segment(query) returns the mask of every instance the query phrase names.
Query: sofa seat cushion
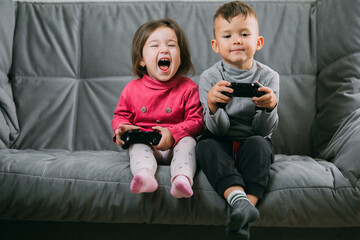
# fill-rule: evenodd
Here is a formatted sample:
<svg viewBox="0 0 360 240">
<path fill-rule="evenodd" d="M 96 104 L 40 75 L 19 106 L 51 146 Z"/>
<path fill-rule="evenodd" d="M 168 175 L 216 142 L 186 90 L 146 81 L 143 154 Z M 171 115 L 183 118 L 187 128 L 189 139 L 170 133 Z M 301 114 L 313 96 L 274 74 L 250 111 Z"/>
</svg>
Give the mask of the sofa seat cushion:
<svg viewBox="0 0 360 240">
<path fill-rule="evenodd" d="M 129 187 L 132 177 L 128 160 L 125 151 L 83 151 L 51 150 L 16 150 L 2 149 L 0 153 L 0 188 L 2 192 L 0 196 L 0 219 L 15 220 L 110 222 L 206 225 L 225 225 L 227 214 L 229 210 L 228 204 L 211 187 L 202 171 L 199 169 L 194 179 L 194 196 L 189 199 L 174 199 L 170 194 L 170 170 L 168 165 L 159 165 L 156 175 L 159 183 L 159 189 L 154 194 L 134 194 L 130 192 Z M 258 205 L 262 217 L 253 224 L 259 226 L 290 226 L 305 227 L 328 226 L 356 226 L 358 206 L 352 201 L 342 201 L 347 198 L 354 199 L 358 186 L 353 186 L 341 173 L 333 163 L 304 156 L 298 156 L 276 155 L 271 169 L 270 180 L 264 199 Z"/>
<path fill-rule="evenodd" d="M 307 227 L 317 227 L 328 226 L 332 227 L 353 226 L 358 226 L 359 219 L 358 209 L 360 209 L 359 202 L 359 195 L 360 181 L 353 185 L 333 163 L 320 159 L 315 159 L 305 156 L 292 155 L 292 156 L 278 154 L 271 168 L 269 185 L 264 199 L 258 206 L 260 208 L 262 216 L 255 224 L 259 226 L 271 226 L 275 225 L 280 226 Z M 357 201 L 352 200 L 357 199 Z"/>
<path fill-rule="evenodd" d="M 129 187 L 132 177 L 128 160 L 125 151 L 77 151 L 73 152 L 65 150 L 14 150 L 2 149 L 0 153 L 0 190 L 5 194 L 0 194 L 0 219 L 22 220 L 107 222 L 122 223 L 147 223 L 213 225 L 221 225 L 225 224 L 226 202 L 213 191 L 206 178 L 202 172 L 197 174 L 194 186 L 194 196 L 190 199 L 174 199 L 170 194 L 170 171 L 169 166 L 163 165 L 159 166 L 156 175 L 160 186 L 154 194 L 131 194 Z"/>
</svg>

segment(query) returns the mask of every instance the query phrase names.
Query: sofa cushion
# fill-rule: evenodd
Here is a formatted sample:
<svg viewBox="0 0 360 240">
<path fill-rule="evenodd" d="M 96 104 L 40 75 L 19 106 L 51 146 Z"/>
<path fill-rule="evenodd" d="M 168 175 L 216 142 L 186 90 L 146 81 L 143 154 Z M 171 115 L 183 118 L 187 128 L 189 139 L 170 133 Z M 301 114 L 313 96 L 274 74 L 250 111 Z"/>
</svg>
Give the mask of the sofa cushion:
<svg viewBox="0 0 360 240">
<path fill-rule="evenodd" d="M 202 171 L 198 171 L 194 179 L 194 194 L 192 198 L 186 199 L 175 199 L 170 194 L 170 170 L 168 165 L 159 165 L 156 175 L 160 187 L 153 193 L 149 194 L 132 194 L 129 188 L 132 177 L 128 160 L 125 152 L 107 151 L 77 151 L 73 152 L 66 150 L 15 150 L 5 149 L 0 151 L 0 188 L 4 194 L 0 194 L 0 219 L 15 220 L 70 221 L 129 223 L 145 223 L 204 225 L 224 225 L 229 208 L 227 202 L 216 193 L 210 185 Z M 332 163 L 302 156 L 296 156 L 276 155 L 275 162 L 271 167 L 270 180 L 268 187 L 265 193 L 265 200 L 259 203 L 261 218 L 253 224 L 257 226 L 317 227 L 324 226 L 356 226 L 359 220 L 357 213 L 358 206 L 356 201 L 342 201 L 354 198 L 354 187 Z"/>
<path fill-rule="evenodd" d="M 72 152 L 65 150 L 0 150 L 0 189 L 4 194 L 0 194 L 0 219 L 16 220 L 67 221 L 145 223 L 208 225 L 224 225 L 227 203 L 212 188 L 202 172 L 198 173 L 193 187 L 194 191 L 193 197 L 189 199 L 175 199 L 170 194 L 171 182 L 169 165 L 160 165 L 156 174 L 160 187 L 152 194 L 132 194 L 129 187 L 132 176 L 125 152 L 107 151 L 78 151 Z"/>
</svg>

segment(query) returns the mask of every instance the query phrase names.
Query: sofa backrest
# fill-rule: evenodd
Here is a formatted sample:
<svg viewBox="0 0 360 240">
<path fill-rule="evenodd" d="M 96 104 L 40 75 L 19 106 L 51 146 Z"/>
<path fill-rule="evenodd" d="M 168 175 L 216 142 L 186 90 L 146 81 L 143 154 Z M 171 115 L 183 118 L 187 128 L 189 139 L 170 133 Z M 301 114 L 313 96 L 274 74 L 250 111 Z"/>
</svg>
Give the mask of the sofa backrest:
<svg viewBox="0 0 360 240">
<path fill-rule="evenodd" d="M 360 8 L 360 0 L 346 0 L 342 1 L 332 0 L 322 0 L 317 2 L 317 43 L 317 54 L 318 76 L 316 98 L 316 107 L 317 111 L 316 126 L 314 133 L 313 154 L 317 155 L 327 144 L 337 129 L 349 114 L 360 108 Z"/>
<path fill-rule="evenodd" d="M 191 46 L 192 60 L 195 66 L 195 75 L 191 78 L 197 83 L 200 73 L 221 59 L 212 50 L 210 44 L 212 37 L 212 19 L 216 10 L 224 1 L 153 1 L 72 2 L 46 2 L 15 2 L 16 10 L 16 23 L 14 31 L 13 60 L 10 75 L 12 89 L 21 132 L 14 144 L 13 148 L 57 148 L 73 150 L 104 149 L 122 151 L 111 140 L 113 134 L 110 125 L 114 110 L 122 90 L 127 83 L 134 78 L 131 74 L 131 61 L 130 50 L 133 35 L 138 26 L 147 21 L 164 17 L 170 17 L 176 20 L 186 32 Z M 338 90 L 331 86 L 319 90 L 318 86 L 327 85 L 328 73 L 322 73 L 323 69 L 344 54 L 341 47 L 338 51 L 336 40 L 342 41 L 338 33 L 344 27 L 341 21 L 333 21 L 330 29 L 328 24 L 332 19 L 345 16 L 346 20 L 351 20 L 353 14 L 345 11 L 353 11 L 351 6 L 354 1 L 345 1 L 346 10 L 338 11 L 332 10 L 332 5 L 342 7 L 342 1 L 329 0 L 315 1 L 269 1 L 249 1 L 259 15 L 260 34 L 265 38 L 264 47 L 256 54 L 255 58 L 277 71 L 280 75 L 279 126 L 273 136 L 276 153 L 310 155 L 328 142 L 343 118 L 350 113 L 350 108 L 342 109 L 341 116 L 333 116 L 340 109 L 332 109 L 325 104 L 330 100 L 323 96 L 332 94 Z M 344 82 L 340 76 L 334 80 L 340 86 Z M 346 48 L 347 53 L 355 49 L 355 42 L 350 49 Z M 327 40 L 329 36 L 334 37 L 334 44 Z M 359 105 L 359 100 L 354 100 L 353 108 Z M 316 123 L 317 115 L 320 127 Z M 343 39 L 344 45 L 349 41 Z"/>
</svg>

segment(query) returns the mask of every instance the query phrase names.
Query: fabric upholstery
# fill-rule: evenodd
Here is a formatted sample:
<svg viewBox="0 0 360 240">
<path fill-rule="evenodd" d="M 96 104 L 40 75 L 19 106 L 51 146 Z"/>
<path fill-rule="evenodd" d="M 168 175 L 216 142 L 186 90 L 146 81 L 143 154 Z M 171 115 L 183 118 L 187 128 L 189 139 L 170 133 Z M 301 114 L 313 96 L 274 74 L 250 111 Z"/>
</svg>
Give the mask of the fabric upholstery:
<svg viewBox="0 0 360 240">
<path fill-rule="evenodd" d="M 156 174 L 160 187 L 155 193 L 138 195 L 130 193 L 129 186 L 132 178 L 126 152 L 112 142 L 111 118 L 122 90 L 132 78 L 130 50 L 133 35 L 138 26 L 151 19 L 170 17 L 176 20 L 187 34 L 190 44 L 195 73 L 191 78 L 197 83 L 201 72 L 220 59 L 211 49 L 213 14 L 224 1 L 160 1 L 58 2 L 46 1 L 38 2 L 5 0 L 0 3 L 0 220 L 126 223 L 206 225 L 225 225 L 229 207 L 225 200 L 214 191 L 202 171 L 198 169 L 194 178 L 194 197 L 187 199 L 173 199 L 170 194 L 170 170 L 168 165 L 161 165 Z M 280 74 L 279 126 L 273 136 L 276 157 L 271 169 L 269 185 L 262 200 L 258 205 L 261 216 L 253 225 L 264 227 L 360 227 L 360 167 L 359 163 L 360 75 L 360 21 L 359 17 L 360 1 L 312 0 L 261 0 L 248 2 L 258 13 L 261 34 L 265 40 L 264 47 L 254 56 L 257 60 L 269 66 Z"/>
<path fill-rule="evenodd" d="M 9 72 L 11 67 L 12 59 L 13 35 L 14 28 L 15 22 L 15 17 L 14 6 L 11 0 L 0 1 L 0 148 L 6 148 L 11 147 L 19 133 L 19 129 L 16 111 L 16 107 L 13 100 L 13 96 L 11 86 L 8 77 Z"/>
<path fill-rule="evenodd" d="M 326 1 L 322 0 L 317 2 L 318 7 L 317 14 L 317 51 L 318 55 L 317 59 L 319 71 L 317 91 L 316 107 L 318 111 L 316 128 L 314 142 L 314 149 L 317 154 L 325 147 L 339 126 L 352 111 L 360 108 L 360 41 L 360 17 L 358 13 L 360 10 L 360 2 L 348 0 L 342 1 L 330 0 Z M 341 14 L 341 18 L 336 16 L 339 16 L 339 9 L 346 14 Z M 323 27 L 327 24 L 331 25 L 331 27 Z"/>
</svg>

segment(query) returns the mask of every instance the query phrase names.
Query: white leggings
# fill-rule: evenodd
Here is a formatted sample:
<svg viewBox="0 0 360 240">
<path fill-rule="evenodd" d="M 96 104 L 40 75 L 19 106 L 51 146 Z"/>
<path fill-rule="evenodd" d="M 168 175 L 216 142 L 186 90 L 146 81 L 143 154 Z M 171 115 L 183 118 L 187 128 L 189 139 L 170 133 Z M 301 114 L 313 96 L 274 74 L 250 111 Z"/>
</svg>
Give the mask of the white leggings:
<svg viewBox="0 0 360 240">
<path fill-rule="evenodd" d="M 195 149 L 196 142 L 193 138 L 188 136 L 189 137 L 185 137 L 178 141 L 174 148 L 165 151 L 157 150 L 153 146 L 145 144 L 132 144 L 129 148 L 128 155 L 129 153 L 130 165 L 131 171 L 134 176 L 141 170 L 146 170 L 150 173 L 154 175 L 157 169 L 157 164 L 170 164 L 171 182 L 177 175 L 183 175 L 187 177 L 190 181 L 191 185 L 193 184 L 193 179 L 196 170 Z"/>
</svg>

